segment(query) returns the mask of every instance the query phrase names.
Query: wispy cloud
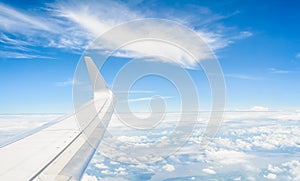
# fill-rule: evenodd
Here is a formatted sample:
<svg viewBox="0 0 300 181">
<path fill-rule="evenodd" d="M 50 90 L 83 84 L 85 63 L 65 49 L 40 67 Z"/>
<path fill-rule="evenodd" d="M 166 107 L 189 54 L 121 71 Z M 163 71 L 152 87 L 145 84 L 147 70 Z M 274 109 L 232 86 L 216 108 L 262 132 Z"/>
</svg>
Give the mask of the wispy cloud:
<svg viewBox="0 0 300 181">
<path fill-rule="evenodd" d="M 70 86 L 83 84 L 79 81 L 77 81 L 72 79 L 68 79 L 68 80 L 60 82 L 56 82 L 55 85 L 55 86 L 60 87 L 65 87 Z"/>
<path fill-rule="evenodd" d="M 239 39 L 247 38 L 253 34 L 249 31 L 243 31 L 228 35 L 227 27 L 219 25 L 218 21 L 226 18 L 226 16 L 215 14 L 208 8 L 201 7 L 201 16 L 205 17 L 206 22 L 197 23 L 198 16 L 190 17 L 176 12 L 170 15 L 160 15 L 150 10 L 144 11 L 129 4 L 118 1 L 101 1 L 101 3 L 97 1 L 80 2 L 70 1 L 57 1 L 33 12 L 26 12 L 1 4 L 0 5 L 0 17 L 2 21 L 0 28 L 2 31 L 0 38 L 0 43 L 18 47 L 25 53 L 29 54 L 25 48 L 32 47 L 52 47 L 62 49 L 70 50 L 76 53 L 82 52 L 90 41 L 94 39 L 111 28 L 122 23 L 137 19 L 156 17 L 165 18 L 173 20 L 178 20 L 192 29 L 214 50 L 218 50 L 227 46 Z M 152 54 L 162 54 L 187 68 L 191 68 L 195 65 L 195 61 L 181 52 L 178 53 L 176 48 L 160 44 L 164 48 L 158 48 L 158 45 L 153 46 L 153 42 L 149 42 L 128 46 L 123 53 L 119 53 L 118 56 L 129 57 L 133 57 Z M 155 27 L 159 32 L 164 33 L 165 26 L 157 24 L 153 24 L 152 28 Z M 138 31 L 134 29 L 129 29 L 126 34 L 136 34 Z M 199 53 L 199 59 L 207 58 L 205 53 Z M 178 37 L 178 35 L 165 32 L 164 36 L 173 36 Z M 116 40 L 106 40 L 112 43 Z M 182 38 L 182 42 L 187 41 Z M 142 34 L 148 32 L 139 32 Z M 7 36 L 9 34 L 14 36 Z"/>
<path fill-rule="evenodd" d="M 40 52 L 31 50 L 41 47 L 47 48 L 50 47 L 71 50 L 75 51 L 84 49 L 88 41 L 83 31 L 75 30 L 72 25 L 66 21 L 57 18 L 52 15 L 44 10 L 42 11 L 41 9 L 36 12 L 23 12 L 20 10 L 10 7 L 6 5 L 0 4 L 0 17 L 2 21 L 0 25 L 1 34 L 0 35 L 0 44 L 5 45 L 6 49 L 10 49 L 11 53 L 3 54 L 2 57 L 7 58 L 35 58 L 46 57 Z M 11 52 L 16 49 L 19 52 Z M 12 55 L 16 55 L 15 57 Z"/>
<path fill-rule="evenodd" d="M 242 74 L 225 74 L 225 77 L 234 78 L 240 79 L 251 80 L 258 80 L 263 79 L 261 77 L 253 76 L 254 75 Z"/>
<path fill-rule="evenodd" d="M 138 31 L 136 27 L 127 29 L 120 35 L 103 40 L 108 47 L 100 47 L 105 49 L 112 45 L 116 44 L 123 39 L 118 36 L 137 37 L 142 37 L 145 35 L 149 34 L 149 30 L 155 30 L 159 33 L 160 37 L 165 37 L 165 39 L 176 39 L 180 44 L 188 45 L 187 49 L 197 49 L 198 54 L 196 56 L 196 60 L 189 56 L 177 47 L 165 43 L 154 41 L 150 42 L 146 41 L 135 43 L 122 48 L 122 52 L 117 52 L 114 56 L 125 57 L 137 57 L 153 55 L 160 57 L 167 57 L 161 61 L 180 65 L 186 68 L 194 68 L 198 66 L 197 63 L 202 60 L 210 58 L 203 46 L 195 45 L 188 43 L 188 37 L 184 36 L 178 36 L 179 32 L 175 31 L 177 27 L 174 26 L 173 31 L 165 31 L 170 29 L 169 24 L 157 23 L 145 24 L 144 28 L 139 28 Z M 119 2 L 113 2 L 105 1 L 100 4 L 94 1 L 88 3 L 84 2 L 84 3 L 71 4 L 63 2 L 56 3 L 53 7 L 56 16 L 68 19 L 78 25 L 92 36 L 97 37 L 114 26 L 130 20 L 153 17 L 157 17 L 154 12 L 150 13 L 141 12 L 136 9 L 131 9 L 123 3 Z M 211 29 L 205 28 L 196 27 L 190 23 L 194 20 L 186 19 L 185 21 L 181 20 L 179 21 L 193 29 L 213 50 L 217 50 L 227 46 L 237 39 L 247 38 L 253 34 L 248 31 L 243 31 L 235 35 L 226 36 L 222 34 L 221 28 L 216 28 L 217 26 Z M 166 18 L 173 20 L 177 20 L 178 16 L 169 16 Z M 116 12 L 124 12 L 122 13 L 114 13 Z M 108 12 L 107 7 L 110 7 Z"/>
<path fill-rule="evenodd" d="M 297 53 L 296 56 L 296 58 L 300 58 L 300 53 Z"/>
<path fill-rule="evenodd" d="M 26 34 L 29 31 L 40 30 L 38 31 L 43 30 L 49 32 L 53 32 L 57 31 L 57 27 L 55 26 L 50 22 L 40 16 L 36 16 L 28 15 L 27 14 L 5 5 L 1 4 L 0 5 L 0 17 L 2 21 L 1 26 L 0 24 L 1 29 L 5 30 L 9 32 L 16 32 L 18 33 L 22 31 L 27 31 Z"/>
<path fill-rule="evenodd" d="M 129 9 L 124 3 L 113 1 L 102 1 L 100 4 L 98 1 L 78 2 L 75 3 L 70 1 L 68 2 L 58 2 L 50 5 L 51 9 L 48 9 L 57 17 L 64 18 L 79 25 L 79 27 L 90 33 L 90 36 L 97 37 L 114 26 L 131 20 L 144 18 L 144 16 L 135 11 Z"/>
<path fill-rule="evenodd" d="M 29 42 L 18 39 L 15 39 L 11 38 L 3 33 L 0 32 L 0 43 L 3 43 L 13 45 L 20 45 L 18 46 L 23 45 L 30 45 Z"/>
<path fill-rule="evenodd" d="M 148 90 L 131 90 L 129 91 L 114 91 L 115 94 L 147 94 L 156 93 L 154 91 Z"/>
<path fill-rule="evenodd" d="M 253 36 L 253 33 L 249 31 L 241 31 L 239 34 L 234 37 L 234 39 L 242 39 L 247 38 Z"/>
<path fill-rule="evenodd" d="M 145 101 L 149 101 L 155 98 L 151 96 L 152 97 L 144 97 L 140 98 L 128 99 L 128 102 L 136 102 Z M 173 97 L 168 96 L 159 96 L 159 98 L 164 99 L 169 99 Z"/>
<path fill-rule="evenodd" d="M 10 58 L 21 59 L 29 59 L 36 58 L 49 59 L 53 59 L 53 57 L 46 56 L 34 54 L 25 53 L 23 52 L 7 51 L 0 51 L 0 57 Z"/>
<path fill-rule="evenodd" d="M 293 72 L 288 70 L 283 70 L 274 68 L 269 68 L 269 72 L 275 74 L 285 74 Z"/>
</svg>

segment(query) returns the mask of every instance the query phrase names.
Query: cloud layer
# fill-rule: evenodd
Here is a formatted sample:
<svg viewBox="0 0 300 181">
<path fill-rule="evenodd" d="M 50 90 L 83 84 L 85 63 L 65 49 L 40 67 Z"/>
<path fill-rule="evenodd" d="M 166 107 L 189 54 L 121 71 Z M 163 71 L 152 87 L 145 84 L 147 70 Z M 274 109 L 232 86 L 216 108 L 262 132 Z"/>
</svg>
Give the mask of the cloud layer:
<svg viewBox="0 0 300 181">
<path fill-rule="evenodd" d="M 229 180 L 298 180 L 300 175 L 298 171 L 300 166 L 298 158 L 300 148 L 299 115 L 293 119 L 283 116 L 291 114 L 291 112 L 282 113 L 272 112 L 248 112 L 244 114 L 240 112 L 227 112 L 225 116 L 225 122 L 214 140 L 203 152 L 199 150 L 199 146 L 201 139 L 202 131 L 205 126 L 204 119 L 198 123 L 190 139 L 181 149 L 158 162 L 150 163 L 135 160 L 130 157 L 119 155 L 117 150 L 110 149 L 104 145 L 100 145 L 100 153 L 107 151 L 110 156 L 106 157 L 100 154 L 97 154 L 88 169 L 94 173 L 99 170 L 101 174 L 86 174 L 87 178 L 95 176 L 99 179 L 116 179 L 120 178 L 130 180 L 146 180 L 150 179 L 155 180 L 173 179 L 186 180 L 206 180 L 222 178 Z M 172 130 L 174 117 L 169 117 L 169 122 L 156 130 L 147 131 L 147 134 L 128 129 L 122 129 L 121 124 L 110 124 L 109 131 L 113 132 L 120 131 L 123 144 L 113 142 L 109 141 L 110 145 L 116 144 L 123 149 L 128 149 L 130 144 L 133 144 L 150 149 L 153 141 L 163 137 L 167 139 Z M 120 167 L 125 171 L 121 174 L 117 174 Z M 115 122 L 116 116 L 111 122 Z M 101 163 L 100 169 L 98 164 Z M 94 163 L 97 168 L 93 167 Z"/>
</svg>

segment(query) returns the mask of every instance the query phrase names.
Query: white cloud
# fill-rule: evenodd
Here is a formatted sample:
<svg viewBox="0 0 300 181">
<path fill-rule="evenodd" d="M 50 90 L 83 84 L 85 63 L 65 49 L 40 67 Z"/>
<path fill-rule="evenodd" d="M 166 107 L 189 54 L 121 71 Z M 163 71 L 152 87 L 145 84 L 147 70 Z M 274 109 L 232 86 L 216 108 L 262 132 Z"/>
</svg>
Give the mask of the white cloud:
<svg viewBox="0 0 300 181">
<path fill-rule="evenodd" d="M 212 170 L 214 169 L 206 168 L 205 168 L 201 170 L 203 171 L 203 172 L 207 174 L 216 174 L 216 171 Z"/>
<path fill-rule="evenodd" d="M 296 58 L 300 58 L 300 53 L 297 53 L 296 56 Z"/>
<path fill-rule="evenodd" d="M 74 3 L 70 2 L 58 2 L 51 5 L 56 16 L 65 18 L 69 20 L 74 22 L 82 28 L 89 32 L 93 37 L 97 37 L 114 26 L 131 20 L 143 18 L 143 16 L 137 12 L 131 10 L 124 4 L 120 2 L 108 1 L 103 1 L 100 3 L 97 1 L 90 1 L 86 2 L 78 2 Z"/>
<path fill-rule="evenodd" d="M 232 180 L 236 181 L 240 181 L 241 179 L 241 177 L 238 177 Z"/>
<path fill-rule="evenodd" d="M 21 115 L 23 114 L 13 115 L 1 115 L 0 113 L 0 142 L 4 141 L 23 132 L 26 132 L 33 129 L 43 125 L 61 116 L 61 114 L 32 114 L 34 115 L 27 114 Z"/>
<path fill-rule="evenodd" d="M 55 85 L 55 86 L 62 87 L 70 86 L 74 85 L 78 85 L 83 84 L 81 82 L 77 80 L 77 81 L 72 79 L 68 79 L 68 80 L 60 82 L 56 82 Z"/>
<path fill-rule="evenodd" d="M 291 73 L 291 71 L 285 70 L 281 70 L 273 68 L 269 68 L 270 73 L 277 74 L 284 74 Z"/>
<path fill-rule="evenodd" d="M 101 174 L 108 175 L 121 175 L 119 176 L 127 175 L 126 169 L 122 167 L 120 167 L 118 168 L 113 171 L 112 171 L 108 169 L 103 170 L 102 169 Z"/>
<path fill-rule="evenodd" d="M 295 180 L 295 181 L 300 179 L 300 162 L 297 160 L 289 160 L 291 161 L 284 162 L 277 166 L 274 166 L 270 164 L 269 163 L 268 170 L 270 173 L 269 172 L 266 176 L 265 174 L 264 177 L 269 179 L 273 179 L 273 180 L 277 178 L 277 174 L 279 176 L 284 176 L 285 180 Z"/>
<path fill-rule="evenodd" d="M 95 167 L 102 169 L 104 169 L 109 168 L 107 166 L 102 163 L 99 163 L 95 164 Z"/>
<path fill-rule="evenodd" d="M 156 93 L 154 91 L 148 90 L 131 90 L 129 91 L 114 91 L 115 94 L 145 94 Z"/>
<path fill-rule="evenodd" d="M 239 33 L 241 34 L 237 37 L 240 39 L 242 39 L 253 36 L 253 33 L 249 31 L 243 31 Z"/>
<path fill-rule="evenodd" d="M 51 15 L 51 12 L 45 12 L 44 10 L 36 9 L 36 11 L 27 12 L 23 12 L 14 8 L 1 4 L 0 5 L 0 17 L 2 21 L 0 28 L 2 32 L 0 38 L 0 42 L 5 43 L 6 49 L 10 49 L 11 52 L 2 55 L 3 57 L 8 58 L 48 58 L 44 54 L 44 52 L 32 51 L 37 47 L 50 47 L 61 48 L 76 51 L 84 49 L 84 48 L 88 42 L 88 37 L 85 32 L 75 28 L 71 23 L 66 20 L 59 19 Z M 21 52 L 16 52 L 17 49 Z"/>
<path fill-rule="evenodd" d="M 137 143 L 146 141 L 149 139 L 145 136 L 119 136 L 118 139 L 119 141 L 127 143 Z"/>
<path fill-rule="evenodd" d="M 293 180 L 299 180 L 300 178 L 300 161 L 296 160 L 291 160 L 293 161 L 287 162 L 282 164 L 283 167 L 287 167 L 286 168 L 291 176 L 292 176 Z"/>
<path fill-rule="evenodd" d="M 153 99 L 155 99 L 155 95 L 154 97 L 152 96 L 150 97 L 144 97 L 140 98 L 128 99 L 128 102 L 136 102 L 145 101 L 149 101 Z M 168 96 L 159 96 L 159 98 L 164 99 L 169 99 L 173 97 Z"/>
<path fill-rule="evenodd" d="M 214 163 L 218 163 L 224 165 L 229 165 L 244 164 L 248 162 L 250 157 L 246 153 L 232 150 L 221 149 L 219 150 L 207 150 L 205 153 L 206 156 L 208 160 L 212 160 Z"/>
<path fill-rule="evenodd" d="M 174 166 L 170 164 L 167 164 L 163 166 L 163 169 L 169 172 L 173 172 L 175 169 L 175 167 Z"/>
<path fill-rule="evenodd" d="M 224 148 L 238 150 L 251 150 L 253 145 L 247 141 L 246 140 L 238 139 L 234 140 L 229 138 L 216 137 L 218 138 L 214 138 L 214 144 L 218 145 Z M 233 133 L 238 133 L 236 132 L 235 132 Z M 236 134 L 233 135 L 236 136 Z"/>
<path fill-rule="evenodd" d="M 81 180 L 84 181 L 98 181 L 97 177 L 86 174 L 84 174 Z"/>
<path fill-rule="evenodd" d="M 2 57 L 9 58 L 24 59 L 40 58 L 45 59 L 53 59 L 52 57 L 46 56 L 35 54 L 27 53 L 23 52 L 9 51 L 0 51 L 0 56 Z"/>
<path fill-rule="evenodd" d="M 268 171 L 275 173 L 279 173 L 283 171 L 284 170 L 276 166 L 274 166 L 270 164 L 268 166 Z"/>
<path fill-rule="evenodd" d="M 277 175 L 272 173 L 268 173 L 270 174 L 264 175 L 264 177 L 271 180 L 275 180 L 277 177 Z"/>
<path fill-rule="evenodd" d="M 87 174 L 84 174 L 82 179 L 80 180 L 83 181 L 98 181 L 97 177 L 96 176 L 92 176 Z"/>
<path fill-rule="evenodd" d="M 300 120 L 300 112 L 294 111 L 263 111 L 261 110 L 266 110 L 266 108 L 254 108 L 255 106 L 251 108 L 253 108 L 253 110 L 245 109 L 239 109 L 239 111 L 227 112 L 224 113 L 224 119 L 225 121 L 240 120 L 245 120 L 243 121 L 250 120 L 261 120 L 272 119 L 286 121 L 292 120 L 296 121 Z"/>
<path fill-rule="evenodd" d="M 254 106 L 249 110 L 254 111 L 267 111 L 270 109 L 268 107 L 260 106 Z"/>
<path fill-rule="evenodd" d="M 146 143 L 152 143 L 153 135 L 155 141 L 162 134 L 152 134 L 147 129 L 147 140 L 142 138 L 146 132 L 138 132 L 131 130 L 125 131 L 119 128 L 114 130 L 108 129 L 110 133 L 120 134 L 117 136 L 125 136 L 123 144 L 117 144 L 112 141 L 107 141 L 108 144 L 101 147 L 100 150 L 106 149 L 115 145 L 116 149 L 112 149 L 107 152 L 109 158 L 113 160 L 121 160 L 117 165 L 112 165 L 112 170 L 107 169 L 108 175 L 101 175 L 105 178 L 112 177 L 113 174 L 117 175 L 117 169 L 123 166 L 129 176 L 136 173 L 153 173 L 152 180 L 164 180 L 174 178 L 187 178 L 195 177 L 196 180 L 203 175 L 231 180 L 235 178 L 238 180 L 244 179 L 249 180 L 265 180 L 274 178 L 276 174 L 276 180 L 299 180 L 300 172 L 300 164 L 297 156 L 300 140 L 299 118 L 297 121 L 295 115 L 289 117 L 295 117 L 295 120 L 274 120 L 272 117 L 277 119 L 280 115 L 284 117 L 296 113 L 268 112 L 231 112 L 225 114 L 236 114 L 236 117 L 232 116 L 233 119 L 229 118 L 230 121 L 225 122 L 219 132 L 218 136 L 211 144 L 207 146 L 205 153 L 199 151 L 199 140 L 203 134 L 201 126 L 205 127 L 205 123 L 199 123 L 201 127 L 195 127 L 195 130 L 201 130 L 193 135 L 191 139 L 187 142 L 185 146 L 169 157 L 159 162 L 145 164 L 141 158 L 135 162 L 129 159 L 128 153 L 123 155 L 118 153 L 118 149 L 124 149 L 128 148 L 127 140 L 131 140 L 133 144 Z M 169 172 L 162 168 L 166 165 L 170 165 L 174 166 L 175 171 Z M 100 158 L 98 163 L 104 163 Z M 106 166 L 110 167 L 109 162 Z M 161 130 L 167 130 L 165 127 Z M 147 160 L 147 154 L 144 159 Z M 169 132 L 173 132 L 170 128 Z M 163 136 L 168 137 L 168 134 Z M 239 175 L 234 174 L 239 173 Z"/>
<path fill-rule="evenodd" d="M 102 170 L 101 173 L 107 175 L 112 175 L 114 173 L 108 170 Z"/>
<path fill-rule="evenodd" d="M 28 15 L 5 5 L 1 4 L 0 5 L 0 17 L 2 21 L 0 27 L 5 30 L 9 32 L 31 31 L 37 30 L 41 30 L 50 32 L 54 32 L 57 31 L 56 26 L 52 24 L 51 25 L 51 20 L 50 22 L 45 19 L 40 17 L 41 16 Z"/>
<path fill-rule="evenodd" d="M 88 42 L 115 26 L 132 20 L 157 16 L 154 11 L 142 11 L 119 1 L 101 1 L 101 4 L 97 1 L 80 2 L 66 1 L 59 1 L 51 4 L 47 4 L 48 7 L 28 13 L 4 5 L 0 5 L 0 16 L 3 21 L 0 27 L 5 32 L 16 35 L 13 39 L 5 35 L 0 37 L 0 41 L 5 41 L 12 45 L 25 46 L 39 46 L 60 48 L 70 50 L 76 53 L 80 53 L 87 46 Z M 116 55 L 124 57 L 138 57 L 146 55 L 159 55 L 168 59 L 162 59 L 163 62 L 175 63 L 188 68 L 194 68 L 198 61 L 206 59 L 208 55 L 203 49 L 203 47 L 198 47 L 196 61 L 182 51 L 178 51 L 178 47 L 164 43 L 144 41 L 144 42 L 135 43 L 127 46 L 123 52 L 117 52 Z M 227 46 L 235 40 L 248 37 L 253 34 L 248 31 L 241 31 L 238 35 L 230 36 L 226 35 L 220 28 L 225 26 L 212 25 L 218 20 L 226 18 L 226 16 L 214 15 L 207 7 L 203 15 L 207 19 L 214 16 L 213 20 L 206 21 L 206 24 L 211 23 L 212 27 L 219 27 L 217 28 L 195 29 L 193 23 L 195 19 L 199 19 L 198 15 L 191 19 L 186 19 L 178 17 L 178 13 L 172 16 L 168 16 L 168 19 L 178 20 L 187 25 L 192 29 L 214 50 L 218 50 Z M 162 37 L 177 38 L 182 43 L 187 45 L 186 49 L 195 48 L 185 36 L 178 38 L 179 32 L 175 31 L 168 32 L 163 31 L 170 27 L 163 24 L 156 24 L 137 30 L 136 28 L 124 30 L 121 36 L 125 34 L 128 36 L 134 35 L 139 36 L 149 33 L 148 30 L 154 30 L 160 33 Z M 116 43 L 121 38 L 118 37 L 105 40 L 111 43 Z M 207 11 L 210 16 L 207 17 Z"/>
<path fill-rule="evenodd" d="M 200 61 L 214 58 L 206 44 L 207 42 L 200 41 L 198 36 L 190 32 L 190 30 L 184 28 L 176 23 L 172 24 L 166 21 L 156 20 L 152 19 L 152 20 L 141 21 L 138 23 L 133 23 L 125 27 L 123 26 L 118 29 L 114 29 L 109 36 L 104 36 L 92 45 L 94 49 L 111 50 L 119 49 L 114 55 L 116 56 L 125 57 L 132 57 L 137 58 L 145 56 L 153 56 L 156 58 L 146 59 L 149 61 L 160 61 L 165 63 L 169 63 L 192 69 L 199 67 L 198 62 Z M 126 45 L 119 48 L 122 44 L 134 40 L 139 40 Z M 194 55 L 190 55 L 186 50 L 190 51 Z M 209 36 L 203 36 L 202 37 L 206 38 Z"/>
<path fill-rule="evenodd" d="M 1 31 L 0 33 L 0 42 L 2 43 L 14 45 L 30 45 L 29 42 L 18 39 L 14 39 L 10 37 L 9 37 L 3 33 Z"/>
<path fill-rule="evenodd" d="M 20 114 L 16 115 L 0 115 L 0 132 L 17 132 L 26 131 L 37 127 L 42 125 L 59 117 L 62 114 L 23 114 Z"/>
</svg>

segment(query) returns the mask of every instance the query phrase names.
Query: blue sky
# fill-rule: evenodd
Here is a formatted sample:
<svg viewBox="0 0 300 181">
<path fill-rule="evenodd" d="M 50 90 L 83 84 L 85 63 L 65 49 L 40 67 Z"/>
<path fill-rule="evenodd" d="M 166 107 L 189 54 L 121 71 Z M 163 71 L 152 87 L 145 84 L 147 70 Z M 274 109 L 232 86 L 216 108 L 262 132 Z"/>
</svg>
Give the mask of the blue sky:
<svg viewBox="0 0 300 181">
<path fill-rule="evenodd" d="M 298 81 L 300 73 L 300 15 L 299 11 L 300 3 L 296 1 L 243 1 L 233 0 L 231 1 L 130 1 L 91 1 L 87 2 L 65 1 L 52 1 L 41 3 L 26 1 L 1 1 L 0 6 L 0 43 L 1 47 L 0 54 L 0 103 L 0 113 L 16 113 L 67 112 L 72 110 L 72 78 L 78 61 L 86 46 L 97 37 L 115 25 L 137 19 L 146 18 L 160 18 L 173 20 L 183 24 L 199 33 L 216 54 L 222 67 L 225 76 L 227 92 L 226 103 L 228 110 L 243 110 L 247 109 L 260 110 L 299 110 L 300 88 Z M 110 75 L 104 75 L 109 84 Z M 141 91 L 144 87 L 138 87 Z"/>
</svg>

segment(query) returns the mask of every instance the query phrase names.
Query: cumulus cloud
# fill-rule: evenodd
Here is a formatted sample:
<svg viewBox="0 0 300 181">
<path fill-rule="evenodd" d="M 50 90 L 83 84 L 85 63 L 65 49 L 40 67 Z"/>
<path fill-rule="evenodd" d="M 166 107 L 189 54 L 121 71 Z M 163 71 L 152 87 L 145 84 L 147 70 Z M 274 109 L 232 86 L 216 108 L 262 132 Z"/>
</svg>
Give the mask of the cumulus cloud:
<svg viewBox="0 0 300 181">
<path fill-rule="evenodd" d="M 163 169 L 169 172 L 173 172 L 175 169 L 175 167 L 174 166 L 170 164 L 167 164 L 163 166 Z"/>
<path fill-rule="evenodd" d="M 119 136 L 118 139 L 119 141 L 129 143 L 138 143 L 148 141 L 148 138 L 145 136 Z"/>
<path fill-rule="evenodd" d="M 104 169 L 109 168 L 107 166 L 102 163 L 99 163 L 95 164 L 95 167 L 102 169 Z"/>
<path fill-rule="evenodd" d="M 212 149 L 214 150 L 207 150 L 205 153 L 205 154 L 209 160 L 211 160 L 215 163 L 219 163 L 223 165 L 231 165 L 247 163 L 249 158 L 251 157 L 245 153 L 240 151 L 228 150 L 224 149 L 216 150 Z"/>
<path fill-rule="evenodd" d="M 279 167 L 275 166 L 274 166 L 270 164 L 268 166 L 268 170 L 271 172 L 275 173 L 279 173 L 283 171 L 284 170 Z"/>
<path fill-rule="evenodd" d="M 199 151 L 199 143 L 201 139 L 203 127 L 205 129 L 205 123 L 201 122 L 195 127 L 195 131 L 188 142 L 176 152 L 171 154 L 170 157 L 154 163 L 146 163 L 147 155 L 142 155 L 143 159 L 136 160 L 129 158 L 128 154 L 120 154 L 116 148 L 127 149 L 128 143 L 135 144 L 153 144 L 153 142 L 163 136 L 167 138 L 172 131 L 168 126 L 174 123 L 170 122 L 166 126 L 156 132 L 152 131 L 147 131 L 147 136 L 141 132 L 137 132 L 133 130 L 126 130 L 122 129 L 118 126 L 116 129 L 108 128 L 109 132 L 117 134 L 123 133 L 117 136 L 123 142 L 119 143 L 107 140 L 105 141 L 109 144 L 100 146 L 100 150 L 111 148 L 115 145 L 116 149 L 109 149 L 107 153 L 109 158 L 101 159 L 92 163 L 105 164 L 109 168 L 99 169 L 100 177 L 109 178 L 125 169 L 127 174 L 122 178 L 133 178 L 129 176 L 139 173 L 139 175 L 148 174 L 155 180 L 161 180 L 173 178 L 190 178 L 194 177 L 196 179 L 205 177 L 209 178 L 222 177 L 229 180 L 237 180 L 245 178 L 247 180 L 264 180 L 268 179 L 283 180 L 298 180 L 300 175 L 299 170 L 300 166 L 297 155 L 299 148 L 300 138 L 299 119 L 290 120 L 277 117 L 283 114 L 282 112 L 235 112 L 236 116 L 228 119 L 220 129 L 219 133 L 215 139 L 206 148 L 204 152 Z M 162 135 L 162 130 L 169 130 Z M 288 115 L 286 112 L 282 118 Z M 256 114 L 261 114 L 257 118 Z M 112 161 L 117 159 L 119 162 Z M 101 173 L 102 169 L 106 171 Z M 190 170 L 188 173 L 184 170 Z M 172 173 L 170 176 L 169 169 Z M 174 119 L 177 115 L 171 118 Z M 241 113 L 242 116 L 238 117 Z"/>
<path fill-rule="evenodd" d="M 216 174 L 216 170 L 215 172 L 213 169 L 209 168 L 205 168 L 201 170 L 203 171 L 203 172 L 207 174 Z"/>
<path fill-rule="evenodd" d="M 264 177 L 271 180 L 275 180 L 277 177 L 277 175 L 272 173 L 268 173 L 270 174 L 264 175 Z"/>
<path fill-rule="evenodd" d="M 277 176 L 280 176 L 281 178 L 285 178 L 285 180 L 295 180 L 295 181 L 300 179 L 300 162 L 297 160 L 292 160 L 280 164 L 276 166 L 274 165 L 269 164 L 268 167 L 267 171 L 268 171 L 267 175 L 264 175 L 265 178 L 273 180 L 277 179 Z"/>
</svg>

